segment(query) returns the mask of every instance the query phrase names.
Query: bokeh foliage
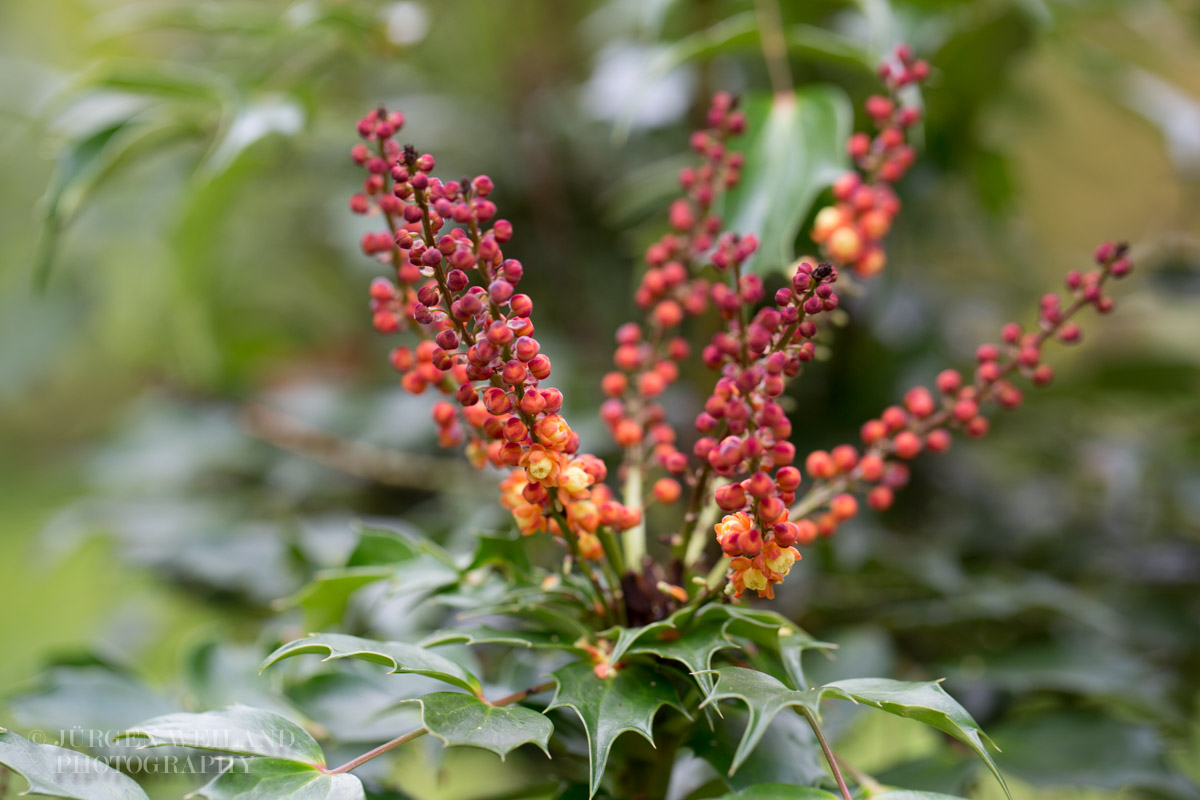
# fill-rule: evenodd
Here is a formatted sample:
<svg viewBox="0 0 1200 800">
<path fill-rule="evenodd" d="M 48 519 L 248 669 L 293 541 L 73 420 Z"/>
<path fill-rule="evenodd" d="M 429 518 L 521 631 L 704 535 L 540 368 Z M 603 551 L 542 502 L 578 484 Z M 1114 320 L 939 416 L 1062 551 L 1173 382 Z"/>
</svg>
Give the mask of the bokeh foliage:
<svg viewBox="0 0 1200 800">
<path fill-rule="evenodd" d="M 412 140 L 435 147 L 441 165 L 495 177 L 555 357 L 572 420 L 597 448 L 595 373 L 606 365 L 612 330 L 628 316 L 639 248 L 659 230 L 685 133 L 711 88 L 734 88 L 753 105 L 767 90 L 752 3 L 717 0 L 383 3 L 328 0 L 184 3 L 51 1 L 0 5 L 0 310 L 0 476 L 5 479 L 0 574 L 9 608 L 0 637 L 14 725 L 131 724 L 161 711 L 240 700 L 312 719 L 340 746 L 366 727 L 330 698 L 400 691 L 372 676 L 317 674 L 285 691 L 252 678 L 264 645 L 313 626 L 303 607 L 276 614 L 271 601 L 296 593 L 314 573 L 353 559 L 352 516 L 400 517 L 460 549 L 502 517 L 461 498 L 489 490 L 468 483 L 444 493 L 357 481 L 243 437 L 245 405 L 263 401 L 326 431 L 435 458 L 424 400 L 401 395 L 365 316 L 365 285 L 374 269 L 354 248 L 359 231 L 344 202 L 356 176 L 346 156 L 353 119 L 379 101 L 405 109 Z M 806 557 L 778 608 L 841 648 L 831 679 L 883 673 L 914 680 L 942 676 L 1004 749 L 998 764 L 1027 796 L 1195 796 L 1200 773 L 1200 413 L 1200 262 L 1195 237 L 1200 231 L 1200 19 L 1186 2 L 869 1 L 781 3 L 796 82 L 839 85 L 856 102 L 872 90 L 875 56 L 903 38 L 934 63 L 920 163 L 901 188 L 906 208 L 889 242 L 890 270 L 853 303 L 832 352 L 794 390 L 799 451 L 853 439 L 858 423 L 1016 316 L 1100 238 L 1134 240 L 1141 273 L 1080 350 L 1059 353 L 1060 379 L 978 443 L 918 463 L 914 485 L 886 516 L 861 520 Z M 991 798 L 965 753 L 907 727 L 847 714 L 835 728 L 848 760 L 883 780 Z M 400 636 L 398 604 L 343 588 L 351 630 Z M 675 400 L 682 419 L 704 394 L 700 370 Z M 400 780 L 417 797 L 433 796 L 432 779 Z M 446 784 L 442 796 L 486 796 L 479 787 Z M 507 782 L 520 771 L 483 762 Z"/>
</svg>

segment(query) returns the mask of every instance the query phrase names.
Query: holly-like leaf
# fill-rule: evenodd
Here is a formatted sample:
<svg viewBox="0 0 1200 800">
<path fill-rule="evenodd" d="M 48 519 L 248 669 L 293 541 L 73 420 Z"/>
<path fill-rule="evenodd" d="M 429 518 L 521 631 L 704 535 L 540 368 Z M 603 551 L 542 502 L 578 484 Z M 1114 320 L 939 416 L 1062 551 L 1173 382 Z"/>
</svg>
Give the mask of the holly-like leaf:
<svg viewBox="0 0 1200 800">
<path fill-rule="evenodd" d="M 829 776 L 817 743 L 808 722 L 795 713 L 776 716 L 765 735 L 735 773 L 730 774 L 734 753 L 750 723 L 750 715 L 747 709 L 734 705 L 725 709 L 720 719 L 711 726 L 701 724 L 694 726 L 687 745 L 695 754 L 713 767 L 729 790 L 742 791 L 763 783 L 808 786 L 818 785 Z"/>
<path fill-rule="evenodd" d="M 912 791 L 905 790 L 882 793 L 884 794 L 873 795 L 873 800 L 965 800 L 960 797 L 930 792 Z"/>
<path fill-rule="evenodd" d="M 351 774 L 332 774 L 289 760 L 268 758 L 236 759 L 216 778 L 189 796 L 211 800 L 277 800 L 282 797 L 291 800 L 364 800 L 365 795 L 362 782 Z"/>
<path fill-rule="evenodd" d="M 500 644 L 528 648 L 542 648 L 578 650 L 572 642 L 555 633 L 497 628 L 486 626 L 472 626 L 468 627 L 447 629 L 433 633 L 420 642 L 422 647 L 433 647 L 450 644 L 464 644 L 470 646 L 490 644 Z"/>
<path fill-rule="evenodd" d="M 816 788 L 783 784 L 760 784 L 738 792 L 721 796 L 718 800 L 839 800 L 838 796 Z"/>
<path fill-rule="evenodd" d="M 913 719 L 938 729 L 964 743 L 981 758 L 1004 789 L 1007 796 L 1012 796 L 987 747 L 998 749 L 964 708 L 948 694 L 937 681 L 921 682 L 905 682 L 885 679 L 865 678 L 834 682 L 819 688 L 820 695 L 844 699 L 868 705 L 892 714 Z"/>
<path fill-rule="evenodd" d="M 705 695 L 711 693 L 713 685 L 711 662 L 716 652 L 738 646 L 724 635 L 729 620 L 723 622 L 707 621 L 691 625 L 682 633 L 673 629 L 658 630 L 656 635 L 649 637 L 639 637 L 638 642 L 628 649 L 631 654 L 643 653 L 657 655 L 684 665 L 693 676 Z"/>
<path fill-rule="evenodd" d="M 135 781 L 104 763 L 75 751 L 54 745 L 36 743 L 0 727 L 0 764 L 22 777 L 30 784 L 26 794 L 75 800 L 146 800 L 147 796 Z"/>
<path fill-rule="evenodd" d="M 759 274 L 786 268 L 795 258 L 794 246 L 800 227 L 817 195 L 845 170 L 846 158 L 844 144 L 850 133 L 853 116 L 850 102 L 842 90 L 831 85 L 810 85 L 791 93 L 780 93 L 752 99 L 748 107 L 749 126 L 754 138 L 746 149 L 746 162 L 739 184 L 729 197 L 730 229 L 743 234 L 755 234 L 759 239 L 759 248 L 748 267 Z"/>
<path fill-rule="evenodd" d="M 658 710 L 664 706 L 670 706 L 687 715 L 671 679 L 656 669 L 640 666 L 631 666 L 617 670 L 605 678 L 598 678 L 589 663 L 576 661 L 552 673 L 557 685 L 554 699 L 547 709 L 570 708 L 579 716 L 587 736 L 590 760 L 589 779 L 589 796 L 594 796 L 598 789 L 611 748 L 618 736 L 627 731 L 637 732 L 653 745 L 652 726 Z"/>
<path fill-rule="evenodd" d="M 412 673 L 434 678 L 466 690 L 477 696 L 481 694 L 481 685 L 477 678 L 455 662 L 415 644 L 372 640 L 359 637 L 333 633 L 320 633 L 283 645 L 263 661 L 260 670 L 264 670 L 286 658 L 303 654 L 326 654 L 325 661 L 346 658 L 353 658 L 388 666 L 394 674 Z"/>
<path fill-rule="evenodd" d="M 548 741 L 554 730 L 552 722 L 540 712 L 519 706 L 499 707 L 490 705 L 472 696 L 451 692 L 438 692 L 407 702 L 420 703 L 422 710 L 422 720 L 429 733 L 449 746 L 466 746 L 484 749 L 496 753 L 503 760 L 510 751 L 523 744 L 531 743 L 537 745 L 549 758 Z"/>
<path fill-rule="evenodd" d="M 555 632 L 572 642 L 580 638 L 590 638 L 594 632 L 581 621 L 582 610 L 565 604 L 564 599 L 538 591 L 527 591 L 504 598 L 499 602 L 483 606 L 477 606 L 459 616 L 464 619 L 498 615 L 531 622 Z"/>
<path fill-rule="evenodd" d="M 729 620 L 725 630 L 728 635 L 747 639 L 770 650 L 778 656 L 786 677 L 794 688 L 802 690 L 809 688 L 803 669 L 802 657 L 807 650 L 834 650 L 837 645 L 817 640 L 781 614 L 771 610 L 747 608 L 725 604 L 708 606 L 697 615 L 698 620 L 721 616 Z"/>
<path fill-rule="evenodd" d="M 305 765 L 325 765 L 324 752 L 310 734 L 298 725 L 276 713 L 246 706 L 234 705 L 221 710 L 198 713 L 179 713 L 164 715 L 142 723 L 118 735 L 117 739 L 146 739 L 144 747 L 181 746 L 245 756 L 259 756 L 290 761 Z"/>
<path fill-rule="evenodd" d="M 787 708 L 805 709 L 814 714 L 818 713 L 819 693 L 814 690 L 800 691 L 792 690 L 775 678 L 763 672 L 739 667 L 725 667 L 715 671 L 717 683 L 702 705 L 726 699 L 736 699 L 745 703 L 749 710 L 749 721 L 734 756 L 730 769 L 730 775 L 737 770 L 761 739 L 771 722 L 779 712 Z"/>
</svg>

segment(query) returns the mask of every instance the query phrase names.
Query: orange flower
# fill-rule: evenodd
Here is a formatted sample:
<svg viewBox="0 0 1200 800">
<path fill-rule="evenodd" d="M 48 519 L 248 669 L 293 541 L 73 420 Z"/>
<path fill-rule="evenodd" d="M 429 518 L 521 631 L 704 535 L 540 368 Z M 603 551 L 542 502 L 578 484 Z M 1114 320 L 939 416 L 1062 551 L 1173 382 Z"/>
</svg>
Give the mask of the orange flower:
<svg viewBox="0 0 1200 800">
<path fill-rule="evenodd" d="M 536 426 L 537 435 L 542 444 L 555 451 L 562 451 L 566 449 L 571 437 L 572 431 L 566 422 L 560 415 L 552 414 L 541 419 Z"/>
<path fill-rule="evenodd" d="M 530 535 L 547 530 L 546 520 L 543 514 L 543 510 L 540 506 L 526 503 L 512 509 L 513 516 L 522 535 Z"/>
<path fill-rule="evenodd" d="M 541 445 L 532 445 L 521 457 L 519 463 L 525 470 L 530 482 L 537 482 L 547 486 L 555 486 L 562 467 L 562 456 L 556 452 L 548 450 Z"/>
</svg>

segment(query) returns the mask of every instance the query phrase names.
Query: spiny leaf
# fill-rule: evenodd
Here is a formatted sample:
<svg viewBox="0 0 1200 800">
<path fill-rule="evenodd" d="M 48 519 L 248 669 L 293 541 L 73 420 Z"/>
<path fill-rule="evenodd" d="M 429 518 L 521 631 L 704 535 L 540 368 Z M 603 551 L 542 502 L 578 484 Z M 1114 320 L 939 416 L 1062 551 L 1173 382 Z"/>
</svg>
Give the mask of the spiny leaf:
<svg viewBox="0 0 1200 800">
<path fill-rule="evenodd" d="M 26 794 L 75 800 L 146 800 L 147 796 L 135 781 L 104 763 L 72 750 L 53 745 L 35 743 L 0 727 L 0 764 L 24 778 L 30 784 Z"/>
<path fill-rule="evenodd" d="M 154 718 L 119 734 L 116 738 L 146 739 L 145 747 L 182 746 L 246 756 L 261 756 L 311 765 L 324 765 L 325 759 L 321 748 L 308 732 L 298 725 L 275 713 L 246 706 L 234 705 L 221 710 L 198 713 L 175 713 Z"/>
<path fill-rule="evenodd" d="M 683 664 L 691 673 L 705 694 L 711 693 L 713 685 L 711 662 L 716 652 L 738 646 L 725 636 L 725 629 L 731 623 L 727 621 L 699 623 L 689 626 L 682 634 L 675 630 L 663 630 L 648 640 L 644 636 L 628 650 L 631 654 L 648 653 Z"/>
<path fill-rule="evenodd" d="M 415 644 L 373 640 L 336 633 L 318 633 L 283 645 L 265 659 L 260 668 L 260 672 L 286 658 L 297 655 L 317 653 L 326 655 L 326 661 L 344 658 L 354 658 L 391 667 L 392 673 L 409 673 L 427 676 L 464 689 L 476 695 L 481 694 L 481 685 L 476 677 L 454 662 Z"/>
<path fill-rule="evenodd" d="M 418 703 L 422 706 L 422 721 L 429 733 L 449 746 L 465 746 L 481 748 L 496 753 L 503 760 L 510 751 L 523 744 L 529 743 L 536 744 L 549 757 L 548 742 L 555 729 L 552 722 L 540 712 L 518 706 L 501 707 L 491 706 L 472 696 L 451 692 L 438 692 L 407 702 Z"/>
<path fill-rule="evenodd" d="M 689 617 L 694 609 L 684 609 L 669 617 L 637 628 L 617 627 L 601 632 L 600 636 L 609 639 L 616 638 L 608 658 L 614 663 L 618 663 L 629 649 L 637 642 L 652 634 L 661 634 L 678 630 L 679 621 L 686 618 L 679 615 L 685 612 Z"/>
<path fill-rule="evenodd" d="M 575 645 L 558 634 L 534 631 L 495 628 L 487 626 L 473 626 L 469 627 L 448 629 L 433 633 L 420 642 L 422 647 L 433 647 L 449 644 L 465 644 L 469 646 L 489 644 L 501 644 L 519 647 L 579 650 Z"/>
<path fill-rule="evenodd" d="M 627 731 L 637 732 L 653 745 L 652 726 L 658 710 L 666 704 L 686 714 L 672 681 L 660 671 L 650 667 L 630 666 L 619 670 L 605 678 L 598 678 L 588 663 L 576 661 L 552 673 L 557 685 L 555 697 L 546 710 L 568 707 L 574 710 L 581 720 L 587 735 L 590 761 L 589 780 L 589 796 L 595 796 L 612 746 L 618 736 Z"/>
<path fill-rule="evenodd" d="M 753 139 L 746 149 L 746 161 L 740 184 L 730 193 L 728 217 L 731 229 L 743 234 L 755 234 L 759 239 L 759 249 L 748 265 L 758 274 L 784 270 L 795 258 L 794 244 L 802 223 L 818 193 L 844 172 L 846 161 L 844 143 L 849 135 L 853 116 L 849 100 L 841 89 L 827 85 L 812 85 L 796 91 L 755 98 L 749 103 L 748 113 Z"/>
<path fill-rule="evenodd" d="M 820 695 L 844 699 L 866 704 L 892 714 L 913 719 L 936 728 L 966 744 L 982 759 L 1010 798 L 1010 792 L 987 748 L 997 748 L 963 707 L 948 694 L 937 681 L 921 682 L 906 682 L 884 679 L 866 678 L 841 681 L 827 684 L 819 689 Z"/>
<path fill-rule="evenodd" d="M 730 790 L 742 791 L 763 783 L 805 786 L 817 786 L 829 776 L 817 743 L 808 722 L 795 713 L 777 716 L 762 739 L 734 774 L 729 774 L 734 753 L 750 723 L 749 711 L 737 705 L 726 707 L 719 721 L 711 727 L 702 724 L 694 726 L 687 745 L 697 756 L 710 764 Z"/>
<path fill-rule="evenodd" d="M 362 782 L 351 774 L 330 774 L 293 761 L 268 758 L 237 759 L 216 778 L 189 796 L 214 800 L 277 800 L 282 797 L 291 800 L 364 800 L 365 795 Z"/>
<path fill-rule="evenodd" d="M 824 650 L 835 649 L 836 645 L 818 640 L 778 613 L 767 609 L 752 609 L 729 605 L 708 606 L 697 615 L 700 619 L 722 616 L 729 620 L 725 632 L 730 635 L 747 639 L 769 649 L 778 655 L 793 688 L 803 690 L 809 688 L 803 670 L 802 659 L 803 653 L 809 650 Z"/>
<path fill-rule="evenodd" d="M 806 709 L 814 714 L 818 713 L 819 693 L 813 690 L 801 691 L 792 690 L 776 679 L 760 671 L 736 667 L 725 667 L 715 671 L 717 684 L 702 705 L 725 699 L 737 699 L 747 704 L 749 711 L 749 722 L 736 751 L 730 769 L 730 774 L 734 773 L 761 739 L 771 722 L 779 712 L 787 708 Z"/>
</svg>

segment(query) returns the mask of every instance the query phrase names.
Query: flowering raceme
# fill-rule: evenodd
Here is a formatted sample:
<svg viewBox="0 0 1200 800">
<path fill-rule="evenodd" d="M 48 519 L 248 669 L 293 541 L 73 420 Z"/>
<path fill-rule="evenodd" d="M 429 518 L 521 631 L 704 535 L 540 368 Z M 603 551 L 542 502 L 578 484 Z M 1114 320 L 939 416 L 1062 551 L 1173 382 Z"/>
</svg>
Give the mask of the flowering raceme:
<svg viewBox="0 0 1200 800">
<path fill-rule="evenodd" d="M 395 279 L 377 278 L 369 288 L 375 328 L 383 334 L 408 329 L 421 340 L 414 349 L 401 345 L 390 356 L 406 389 L 417 394 L 432 386 L 457 400 L 457 404 L 439 400 L 432 409 L 441 444 L 453 447 L 465 443 L 472 463 L 512 469 L 501 486 L 501 500 L 524 534 L 549 531 L 563 537 L 579 557 L 595 560 L 604 554 L 597 533 L 626 530 L 640 522 L 640 513 L 614 501 L 603 481 L 607 472 L 602 460 L 579 452 L 579 439 L 559 412 L 564 400 L 558 389 L 542 387 L 553 367 L 534 336 L 533 300 L 515 291 L 524 271 L 520 261 L 505 258 L 501 248 L 514 234 L 510 222 L 496 218 L 492 180 L 483 174 L 470 180 L 444 182 L 433 176 L 435 157 L 398 144 L 395 137 L 404 125 L 403 113 L 379 108 L 358 121 L 358 132 L 364 141 L 352 150 L 353 159 L 368 172 L 361 192 L 350 199 L 351 210 L 360 214 L 379 213 L 388 229 L 364 235 L 361 248 L 392 267 Z"/>
<path fill-rule="evenodd" d="M 950 369 L 940 374 L 933 391 L 919 386 L 862 428 L 862 448 L 849 444 L 810 453 L 798 469 L 791 423 L 779 402 L 788 384 L 814 356 L 822 321 L 839 306 L 839 272 L 870 278 L 887 263 L 881 244 L 901 206 L 892 187 L 915 161 L 906 133 L 920 118 L 919 110 L 902 102 L 903 88 L 922 82 L 930 70 L 903 45 L 879 71 L 887 93 L 869 97 L 864 106 L 876 133 L 854 133 L 846 145 L 854 167 L 832 184 L 833 203 L 817 212 L 810 234 L 824 260 L 802 258 L 770 298 L 761 277 L 744 269 L 758 247 L 755 237 L 726 230 L 718 212 L 724 192 L 737 185 L 745 159 L 730 146 L 747 124 L 733 97 L 719 92 L 690 144 L 699 162 L 679 172 L 681 195 L 668 208 L 669 231 L 646 248 L 644 272 L 633 296 L 645 318 L 619 326 L 611 371 L 603 376 L 601 416 L 621 450 L 622 499 L 604 483 L 608 472 L 602 459 L 581 452 L 579 439 L 562 415 L 563 395 L 544 385 L 552 366 L 534 335 L 533 300 L 517 291 L 524 267 L 501 253 L 514 231 L 497 215 L 490 178 L 444 182 L 433 176 L 434 158 L 395 141 L 404 115 L 379 109 L 362 118 L 353 158 L 368 174 L 351 210 L 381 215 L 388 229 L 363 236 L 363 251 L 390 265 L 395 279 L 376 279 L 370 290 L 375 327 L 382 333 L 408 332 L 419 340 L 415 347 L 399 346 L 390 355 L 406 389 L 419 393 L 431 387 L 457 400 L 436 402 L 433 415 L 443 446 L 465 445 L 472 464 L 508 468 L 500 499 L 523 534 L 550 532 L 562 538 L 578 559 L 599 564 L 602 576 L 585 567 L 598 601 L 616 621 L 646 622 L 714 590 L 711 575 L 726 576 L 728 594 L 770 597 L 802 555 L 797 548 L 829 535 L 858 512 L 860 495 L 872 509 L 885 510 L 909 477 L 906 463 L 924 451 L 944 452 L 956 430 L 977 438 L 987 432 L 986 406 L 1016 407 L 1022 400 L 1018 376 L 1044 386 L 1054 374 L 1041 358 L 1048 340 L 1079 341 L 1074 315 L 1089 305 L 1104 313 L 1113 308 L 1104 286 L 1132 269 L 1124 245 L 1105 245 L 1096 252 L 1097 270 L 1067 276 L 1067 302 L 1047 294 L 1035 330 L 1005 325 L 999 345 L 983 345 L 970 380 Z M 661 400 L 693 349 L 681 333 L 688 319 L 711 311 L 719 324 L 698 357 L 717 378 L 695 421 L 696 437 L 684 448 Z M 660 538 L 672 546 L 668 562 L 647 555 L 642 510 L 648 502 L 669 506 L 685 500 L 678 530 Z M 702 579 L 705 548 L 714 536 L 723 559 Z M 811 484 L 799 495 L 805 472 Z"/>
</svg>

